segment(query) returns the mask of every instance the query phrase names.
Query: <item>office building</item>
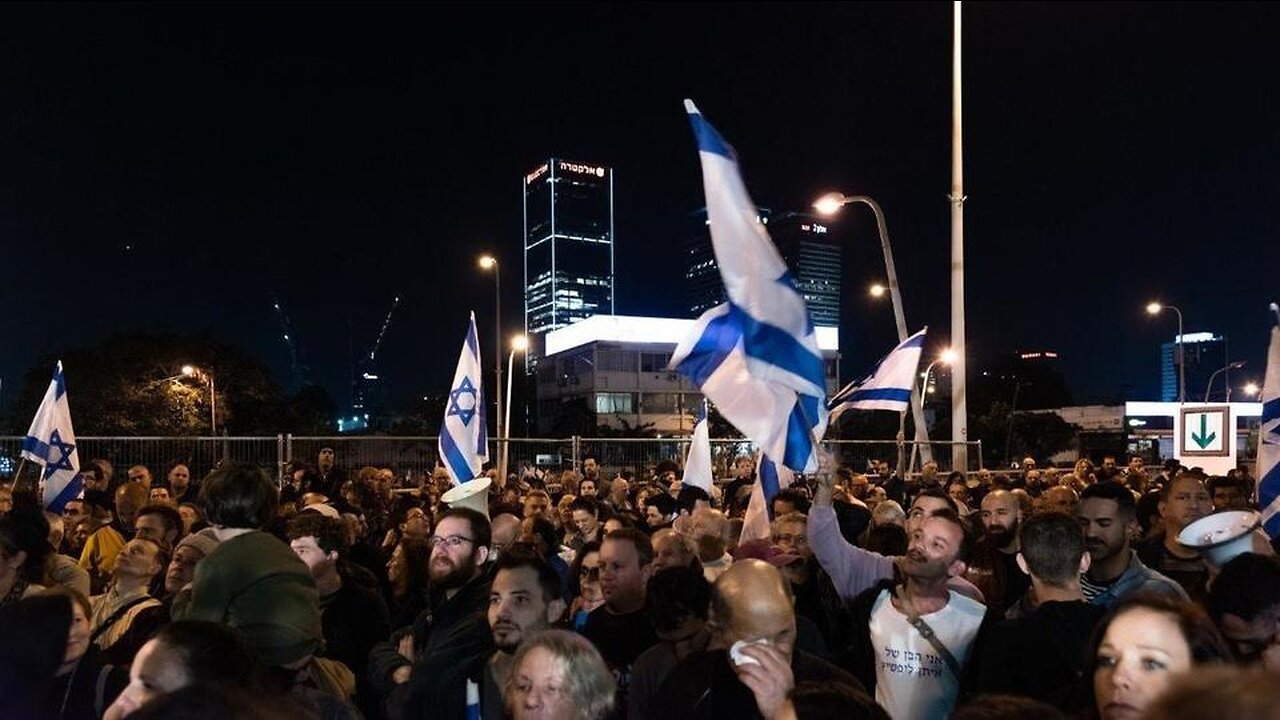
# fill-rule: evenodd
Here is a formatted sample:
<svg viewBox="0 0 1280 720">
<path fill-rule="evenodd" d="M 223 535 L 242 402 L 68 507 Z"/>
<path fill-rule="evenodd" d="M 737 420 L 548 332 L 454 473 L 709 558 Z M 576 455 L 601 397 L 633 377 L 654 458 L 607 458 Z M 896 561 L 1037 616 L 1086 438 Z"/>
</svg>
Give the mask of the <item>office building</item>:
<svg viewBox="0 0 1280 720">
<path fill-rule="evenodd" d="M 806 302 L 814 325 L 840 327 L 841 249 L 827 228 L 810 214 L 789 212 L 774 216 L 766 209 L 760 208 L 759 214 Z M 712 249 L 705 208 L 691 215 L 691 235 L 685 247 L 685 283 L 689 311 L 695 316 L 725 301 L 724 289 Z"/>
<path fill-rule="evenodd" d="M 1226 338 L 1209 332 L 1187 333 L 1182 336 L 1185 359 L 1186 400 L 1203 400 L 1211 375 L 1229 364 Z M 1168 402 L 1179 400 L 1178 336 L 1161 346 L 1161 400 Z M 1223 401 L 1230 379 L 1230 371 L 1224 371 L 1215 380 L 1215 386 L 1209 398 Z"/>
<path fill-rule="evenodd" d="M 695 384 L 667 367 L 678 343 L 692 330 L 695 321 L 684 319 L 599 315 L 547 333 L 544 358 L 535 371 L 537 433 L 542 436 L 593 435 L 601 427 L 624 431 L 647 428 L 663 435 L 689 435 L 702 408 L 703 397 Z M 833 327 L 817 327 L 816 338 L 823 355 L 828 394 L 837 390 L 838 359 L 838 331 Z"/>
<path fill-rule="evenodd" d="M 611 167 L 551 158 L 528 173 L 523 179 L 524 231 L 524 299 L 525 331 L 530 343 L 527 361 L 531 369 L 543 355 L 545 333 L 595 315 L 614 313 L 614 260 L 613 177 Z"/>
</svg>

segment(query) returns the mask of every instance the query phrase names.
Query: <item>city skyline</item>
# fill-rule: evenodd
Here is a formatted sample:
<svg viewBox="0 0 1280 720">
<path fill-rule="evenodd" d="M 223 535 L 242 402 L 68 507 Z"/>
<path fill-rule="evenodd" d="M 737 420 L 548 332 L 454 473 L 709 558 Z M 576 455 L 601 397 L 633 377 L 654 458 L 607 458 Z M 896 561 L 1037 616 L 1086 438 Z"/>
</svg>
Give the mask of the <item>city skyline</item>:
<svg viewBox="0 0 1280 720">
<path fill-rule="evenodd" d="M 752 197 L 762 206 L 803 211 L 822 192 L 866 193 L 882 203 L 897 256 L 908 323 L 944 344 L 948 327 L 947 188 L 950 4 L 829 6 L 802 4 L 757 5 L 727 18 L 714 6 L 690 6 L 677 16 L 656 6 L 454 8 L 457 24 L 487 33 L 421 36 L 440 19 L 426 8 L 106 6 L 12 6 L 1 11 L 12 61 L 0 74 L 15 116 L 0 138 L 0 239 L 14 270 L 0 289 L 4 406 L 33 362 L 68 345 L 88 345 L 112 330 L 206 329 L 248 349 L 291 385 L 290 353 L 270 304 L 274 294 L 288 307 L 302 366 L 345 407 L 352 355 L 373 345 L 393 297 L 403 301 L 378 353 L 394 404 L 444 388 L 469 309 L 476 310 L 484 359 L 492 357 L 493 279 L 475 268 L 478 255 L 495 252 L 504 268 L 504 335 L 520 330 L 521 212 L 513 180 L 549 157 L 577 158 L 616 169 L 616 312 L 684 318 L 680 227 L 702 201 L 696 154 L 679 99 L 692 96 L 736 146 Z M 1266 272 L 1280 144 L 1273 131 L 1280 103 L 1256 77 L 1268 64 L 1266 29 L 1279 13 L 1263 5 L 1171 6 L 966 3 L 966 211 L 970 368 L 1019 347 L 1054 346 L 1078 399 L 1158 398 L 1161 344 L 1174 334 L 1172 319 L 1142 312 L 1152 299 L 1181 306 L 1188 333 L 1211 331 L 1231 338 L 1232 358 L 1249 361 L 1239 379 L 1261 380 L 1271 287 Z M 889 306 L 863 291 L 884 274 L 870 214 L 853 206 L 826 223 L 843 250 L 842 365 L 846 379 L 870 365 L 896 342 Z M 545 51 L 555 59 L 546 75 L 515 70 Z"/>
</svg>

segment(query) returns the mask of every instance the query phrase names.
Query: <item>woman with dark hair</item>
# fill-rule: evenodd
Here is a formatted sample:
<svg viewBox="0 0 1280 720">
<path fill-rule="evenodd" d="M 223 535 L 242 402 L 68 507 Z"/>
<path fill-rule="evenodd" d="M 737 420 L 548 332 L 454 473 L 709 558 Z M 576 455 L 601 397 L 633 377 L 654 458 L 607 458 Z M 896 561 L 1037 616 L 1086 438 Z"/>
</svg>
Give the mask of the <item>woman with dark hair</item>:
<svg viewBox="0 0 1280 720">
<path fill-rule="evenodd" d="M 49 541 L 49 525 L 35 500 L 26 493 L 19 493 L 14 495 L 14 509 L 0 517 L 0 608 L 13 603 L 25 597 L 29 597 L 44 589 L 47 560 L 52 551 Z"/>
<path fill-rule="evenodd" d="M 580 631 L 585 625 L 587 617 L 591 611 L 602 605 L 604 601 L 600 585 L 600 542 L 592 541 L 583 545 L 570 568 L 569 581 L 573 599 L 569 612 L 570 628 Z"/>
<path fill-rule="evenodd" d="M 1122 601 L 1099 623 L 1092 642 L 1093 682 L 1098 713 L 1103 720 L 1141 717 L 1153 701 L 1171 685 L 1171 678 L 1196 666 L 1229 662 L 1231 655 L 1221 635 L 1203 610 L 1191 602 L 1153 596 L 1135 596 Z"/>
<path fill-rule="evenodd" d="M 213 472 L 202 484 L 201 499 L 219 546 L 197 565 L 191 594 L 181 593 L 173 600 L 173 619 L 204 620 L 226 624 L 242 632 L 267 666 L 295 668 L 305 664 L 323 643 L 316 585 L 308 568 L 283 541 L 261 530 L 275 519 L 278 498 L 275 484 L 258 468 L 245 465 L 230 465 Z"/>
<path fill-rule="evenodd" d="M 261 668 L 253 651 L 239 634 L 224 625 L 202 621 L 183 621 L 173 623 L 160 630 L 137 654 L 130 670 L 129 684 L 105 713 L 105 720 L 115 720 L 129 715 L 160 694 L 173 692 L 189 685 L 200 684 L 234 687 L 249 693 L 261 692 Z"/>
<path fill-rule="evenodd" d="M 407 536 L 396 545 L 387 564 L 387 575 L 391 590 L 390 605 L 392 618 L 391 627 L 403 627 L 412 624 L 422 610 L 426 609 L 429 586 L 428 570 L 431 553 L 431 546 L 426 538 Z"/>
</svg>

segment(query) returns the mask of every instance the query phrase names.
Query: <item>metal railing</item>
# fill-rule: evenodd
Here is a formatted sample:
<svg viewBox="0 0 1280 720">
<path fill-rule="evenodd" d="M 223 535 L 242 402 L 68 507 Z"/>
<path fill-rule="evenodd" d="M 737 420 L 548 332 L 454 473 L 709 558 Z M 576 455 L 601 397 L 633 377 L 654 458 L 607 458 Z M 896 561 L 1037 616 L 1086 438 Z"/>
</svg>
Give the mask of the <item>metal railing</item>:
<svg viewBox="0 0 1280 720">
<path fill-rule="evenodd" d="M 81 462 L 103 458 L 113 464 L 117 476 L 122 478 L 130 465 L 146 465 L 157 479 L 163 478 L 172 464 L 179 462 L 187 465 L 193 477 L 202 477 L 224 461 L 252 463 L 277 476 L 295 459 L 315 466 L 321 447 L 333 448 L 337 464 L 351 472 L 365 466 L 393 469 L 398 477 L 409 478 L 435 470 L 439 459 L 437 437 L 347 436 L 297 436 L 282 434 L 272 437 L 78 437 L 77 448 Z M 555 470 L 580 469 L 585 458 L 594 457 L 603 475 L 628 470 L 645 477 L 661 467 L 681 467 L 690 445 L 690 438 L 510 438 L 509 443 L 508 471 L 517 473 L 527 466 Z M 866 469 L 871 460 L 885 460 L 893 467 L 899 447 L 895 440 L 830 440 L 823 444 L 837 455 L 840 462 L 860 472 Z M 712 439 L 712 462 L 718 476 L 726 476 L 736 458 L 754 453 L 754 445 L 745 439 Z M 19 464 L 22 437 L 0 435 L 0 477 L 10 478 Z M 931 442 L 941 472 L 950 472 L 950 442 Z M 969 442 L 969 472 L 983 467 L 981 442 Z M 496 462 L 500 440 L 490 440 L 490 460 Z M 906 442 L 906 451 L 909 455 L 914 443 Z"/>
</svg>

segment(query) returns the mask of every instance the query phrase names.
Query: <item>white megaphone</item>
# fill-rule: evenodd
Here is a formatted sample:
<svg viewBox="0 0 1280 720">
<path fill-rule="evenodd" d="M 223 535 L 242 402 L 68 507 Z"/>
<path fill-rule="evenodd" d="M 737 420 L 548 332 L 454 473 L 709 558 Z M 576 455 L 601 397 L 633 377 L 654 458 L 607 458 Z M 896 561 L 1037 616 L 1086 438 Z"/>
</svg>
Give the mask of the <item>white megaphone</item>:
<svg viewBox="0 0 1280 720">
<path fill-rule="evenodd" d="M 457 485 L 443 494 L 440 499 L 451 508 L 465 507 L 476 511 L 488 518 L 488 489 L 491 483 L 491 479 L 485 475 Z"/>
<path fill-rule="evenodd" d="M 1253 532 L 1260 526 L 1261 516 L 1258 512 L 1234 510 L 1214 513 L 1192 522 L 1180 532 L 1177 539 L 1182 545 L 1199 550 L 1209 562 L 1220 568 L 1239 555 L 1252 550 Z"/>
</svg>

